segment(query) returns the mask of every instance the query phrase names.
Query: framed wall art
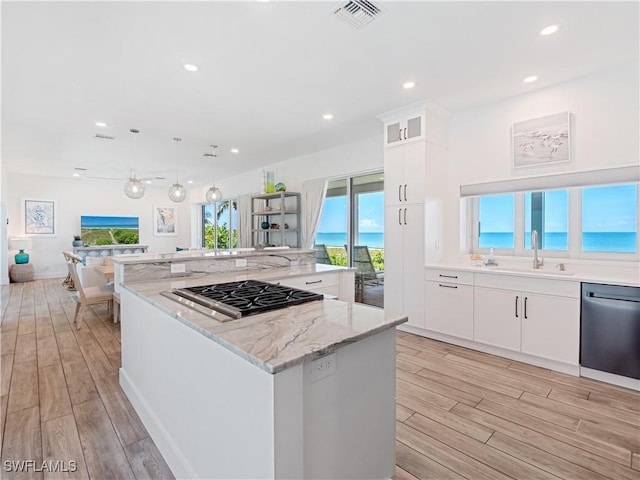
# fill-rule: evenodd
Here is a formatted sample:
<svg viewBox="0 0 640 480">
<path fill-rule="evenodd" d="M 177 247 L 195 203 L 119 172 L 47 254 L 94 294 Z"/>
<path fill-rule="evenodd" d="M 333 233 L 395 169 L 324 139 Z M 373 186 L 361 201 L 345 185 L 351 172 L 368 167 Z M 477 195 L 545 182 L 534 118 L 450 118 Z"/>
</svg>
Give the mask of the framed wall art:
<svg viewBox="0 0 640 480">
<path fill-rule="evenodd" d="M 173 206 L 153 206 L 154 224 L 154 236 L 178 236 L 177 227 L 177 216 L 178 214 L 177 207 Z"/>
<path fill-rule="evenodd" d="M 513 167 L 528 167 L 570 161 L 570 112 L 565 112 L 514 123 L 512 129 Z"/>
<path fill-rule="evenodd" d="M 23 199 L 22 204 L 23 234 L 27 236 L 55 236 L 56 232 L 56 222 L 55 201 L 49 200 Z"/>
</svg>

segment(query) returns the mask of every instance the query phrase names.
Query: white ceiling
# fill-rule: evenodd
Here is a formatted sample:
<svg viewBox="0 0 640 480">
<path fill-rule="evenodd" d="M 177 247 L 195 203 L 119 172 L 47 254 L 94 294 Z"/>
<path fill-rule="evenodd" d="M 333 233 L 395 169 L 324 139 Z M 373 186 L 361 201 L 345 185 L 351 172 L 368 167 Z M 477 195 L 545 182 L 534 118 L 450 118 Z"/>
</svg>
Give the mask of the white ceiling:
<svg viewBox="0 0 640 480">
<path fill-rule="evenodd" d="M 181 181 L 191 179 L 201 185 L 261 166 L 382 133 L 377 114 L 424 99 L 431 99 L 453 112 L 559 83 L 602 69 L 638 59 L 639 2 L 379 2 L 385 13 L 359 31 L 330 14 L 338 2 L 41 2 L 2 2 L 2 158 L 7 171 L 69 177 L 77 166 L 88 169 L 84 175 L 125 179 L 133 162 L 133 141 L 129 128 L 138 128 L 136 163 L 138 176 L 167 176 L 162 185 L 170 185 L 176 178 L 176 152 L 173 137 L 183 137 L 178 149 Z M 562 26 L 557 34 L 541 38 L 539 30 L 550 23 Z M 217 159 L 202 157 L 212 143 L 219 145 Z M 197 64 L 199 71 L 191 74 L 182 68 L 185 63 Z M 540 81 L 524 85 L 523 77 L 536 74 Z M 409 79 L 417 83 L 413 90 L 404 90 L 401 84 Z M 117 137 L 112 141 L 93 138 L 96 132 Z M 321 119 L 324 112 L 335 114 L 331 122 Z M 108 128 L 95 127 L 95 121 L 106 121 Z M 237 155 L 229 152 L 233 146 L 241 151 Z"/>
</svg>

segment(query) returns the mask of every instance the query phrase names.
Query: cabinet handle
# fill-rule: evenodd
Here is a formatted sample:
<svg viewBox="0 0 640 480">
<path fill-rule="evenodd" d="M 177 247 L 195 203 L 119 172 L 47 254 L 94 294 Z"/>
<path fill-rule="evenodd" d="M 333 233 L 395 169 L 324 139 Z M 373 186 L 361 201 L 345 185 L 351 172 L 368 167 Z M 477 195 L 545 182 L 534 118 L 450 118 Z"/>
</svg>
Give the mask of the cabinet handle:
<svg viewBox="0 0 640 480">
<path fill-rule="evenodd" d="M 306 281 L 305 283 L 306 285 L 310 285 L 315 284 L 322 283 L 322 280 L 318 280 L 314 281 Z"/>
<path fill-rule="evenodd" d="M 404 140 L 408 139 L 407 138 L 407 129 L 406 127 L 403 129 L 404 133 Z"/>
<path fill-rule="evenodd" d="M 459 287 L 456 285 L 451 285 L 439 284 L 438 283 L 439 287 L 448 288 L 456 289 Z"/>
<path fill-rule="evenodd" d="M 447 275 L 439 274 L 439 277 L 446 278 L 451 278 L 456 279 L 459 277 L 456 275 Z"/>
<path fill-rule="evenodd" d="M 401 190 L 402 192 L 402 185 L 399 185 L 398 190 L 398 197 L 399 201 L 402 201 Z"/>
<path fill-rule="evenodd" d="M 519 318 L 518 311 L 518 306 L 519 296 L 516 296 L 515 299 L 515 317 L 518 318 Z"/>
<path fill-rule="evenodd" d="M 524 297 L 524 318 L 527 319 L 527 303 L 528 297 Z"/>
<path fill-rule="evenodd" d="M 401 215 L 402 209 L 399 209 L 398 219 L 399 223 L 399 225 L 402 225 Z"/>
<path fill-rule="evenodd" d="M 405 184 L 404 187 L 404 201 L 407 201 L 407 184 Z"/>
<path fill-rule="evenodd" d="M 404 225 L 407 225 L 407 208 L 405 208 L 404 211 Z"/>
</svg>

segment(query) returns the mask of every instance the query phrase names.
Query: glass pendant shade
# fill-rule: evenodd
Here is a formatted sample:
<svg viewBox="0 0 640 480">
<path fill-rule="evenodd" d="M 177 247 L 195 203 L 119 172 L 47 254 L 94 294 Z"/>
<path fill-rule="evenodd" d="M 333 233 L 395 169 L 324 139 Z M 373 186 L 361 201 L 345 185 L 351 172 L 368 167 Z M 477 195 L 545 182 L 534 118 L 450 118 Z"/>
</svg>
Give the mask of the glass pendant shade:
<svg viewBox="0 0 640 480">
<path fill-rule="evenodd" d="M 214 203 L 220 201 L 222 198 L 222 193 L 215 185 L 211 187 L 210 187 L 206 193 L 206 199 L 208 203 Z"/>
<path fill-rule="evenodd" d="M 124 190 L 126 196 L 132 199 L 139 199 L 143 197 L 145 192 L 145 187 L 143 183 L 138 179 L 134 176 L 125 183 Z"/>
<path fill-rule="evenodd" d="M 174 183 L 170 188 L 168 192 L 168 195 L 171 200 L 175 202 L 182 202 L 186 197 L 186 190 L 184 186 L 178 183 Z"/>
</svg>

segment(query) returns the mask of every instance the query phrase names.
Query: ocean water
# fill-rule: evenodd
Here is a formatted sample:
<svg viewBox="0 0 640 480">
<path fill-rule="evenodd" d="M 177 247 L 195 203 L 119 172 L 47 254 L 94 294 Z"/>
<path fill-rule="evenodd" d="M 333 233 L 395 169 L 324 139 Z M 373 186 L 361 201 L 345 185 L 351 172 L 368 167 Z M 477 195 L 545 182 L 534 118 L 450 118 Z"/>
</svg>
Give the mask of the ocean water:
<svg viewBox="0 0 640 480">
<path fill-rule="evenodd" d="M 336 246 L 343 247 L 347 242 L 347 236 L 346 232 L 319 232 L 316 237 L 316 244 L 324 244 L 328 246 Z M 371 248 L 384 248 L 384 233 L 380 232 L 381 233 L 359 233 L 357 245 L 366 245 Z"/>
<path fill-rule="evenodd" d="M 636 232 L 583 232 L 582 239 L 582 251 L 605 252 L 636 252 Z M 510 233 L 501 233 L 483 232 L 480 238 L 480 248 L 514 248 L 514 236 Z M 552 232 L 544 234 L 544 249 L 553 250 L 567 250 L 568 246 L 568 240 L 567 233 Z M 525 234 L 525 248 L 530 248 L 530 234 Z"/>
<path fill-rule="evenodd" d="M 584 232 L 582 239 L 583 251 L 606 252 L 636 252 L 636 232 Z M 509 233 L 501 233 L 483 232 L 480 238 L 480 248 L 514 248 L 514 235 Z M 544 248 L 548 250 L 568 250 L 568 238 L 567 233 L 553 232 L 547 232 L 544 236 Z M 346 232 L 319 232 L 315 243 L 342 247 L 346 244 L 347 238 Z M 366 245 L 372 248 L 384 248 L 384 233 L 360 233 L 357 244 Z M 525 248 L 530 248 L 530 234 L 526 233 L 525 238 Z"/>
</svg>

